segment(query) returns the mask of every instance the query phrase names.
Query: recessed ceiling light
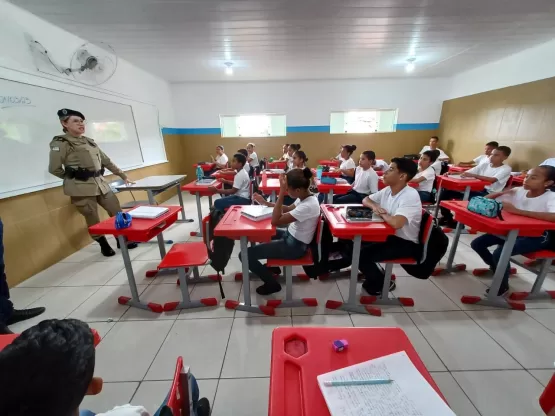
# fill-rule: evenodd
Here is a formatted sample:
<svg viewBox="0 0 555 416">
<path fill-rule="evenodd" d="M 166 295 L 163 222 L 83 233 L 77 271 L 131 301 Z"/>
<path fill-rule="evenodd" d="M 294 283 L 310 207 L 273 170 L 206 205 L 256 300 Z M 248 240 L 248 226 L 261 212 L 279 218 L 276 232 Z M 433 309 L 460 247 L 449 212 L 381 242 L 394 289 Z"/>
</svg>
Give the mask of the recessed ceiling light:
<svg viewBox="0 0 555 416">
<path fill-rule="evenodd" d="M 225 65 L 226 66 L 225 70 L 225 74 L 231 76 L 229 75 L 233 75 L 233 63 L 231 62 L 226 62 Z"/>
<path fill-rule="evenodd" d="M 407 59 L 407 63 L 405 66 L 405 70 L 408 74 L 409 73 L 413 72 L 415 68 L 415 64 L 416 58 L 412 57 L 412 58 Z"/>
</svg>

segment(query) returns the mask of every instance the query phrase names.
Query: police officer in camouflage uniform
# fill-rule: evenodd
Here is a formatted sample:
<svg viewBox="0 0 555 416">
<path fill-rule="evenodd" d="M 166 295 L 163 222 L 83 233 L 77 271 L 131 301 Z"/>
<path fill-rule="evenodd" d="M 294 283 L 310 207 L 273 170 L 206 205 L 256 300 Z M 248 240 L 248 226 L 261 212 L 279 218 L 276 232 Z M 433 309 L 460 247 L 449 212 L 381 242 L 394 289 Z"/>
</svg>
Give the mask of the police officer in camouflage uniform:
<svg viewBox="0 0 555 416">
<path fill-rule="evenodd" d="M 71 197 L 71 202 L 84 217 L 89 227 L 100 222 L 98 205 L 104 208 L 110 216 L 115 216 L 121 209 L 119 201 L 104 178 L 104 168 L 108 169 L 114 174 L 122 178 L 126 184 L 130 184 L 126 174 L 115 165 L 93 140 L 83 135 L 85 131 L 85 116 L 80 112 L 68 109 L 62 109 L 57 112 L 65 134 L 54 137 L 50 144 L 49 172 L 63 180 L 64 193 Z M 92 235 L 90 236 L 100 244 L 102 254 L 108 257 L 116 254 L 104 236 Z M 128 249 L 137 247 L 136 243 L 128 243 Z"/>
</svg>

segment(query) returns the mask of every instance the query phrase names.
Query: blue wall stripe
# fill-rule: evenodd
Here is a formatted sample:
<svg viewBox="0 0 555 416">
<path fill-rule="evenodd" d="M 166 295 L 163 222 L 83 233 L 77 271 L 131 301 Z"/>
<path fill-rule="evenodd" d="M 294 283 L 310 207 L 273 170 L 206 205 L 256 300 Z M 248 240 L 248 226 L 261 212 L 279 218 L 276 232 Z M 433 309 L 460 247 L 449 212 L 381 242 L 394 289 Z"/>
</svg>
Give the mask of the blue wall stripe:
<svg viewBox="0 0 555 416">
<path fill-rule="evenodd" d="M 163 128 L 161 133 L 169 135 L 208 135 L 221 134 L 221 128 Z M 422 130 L 434 130 L 439 128 L 439 123 L 402 123 L 396 125 L 396 131 Z M 330 125 L 324 125 L 322 126 L 287 126 L 287 133 L 325 132 L 330 132 Z"/>
</svg>

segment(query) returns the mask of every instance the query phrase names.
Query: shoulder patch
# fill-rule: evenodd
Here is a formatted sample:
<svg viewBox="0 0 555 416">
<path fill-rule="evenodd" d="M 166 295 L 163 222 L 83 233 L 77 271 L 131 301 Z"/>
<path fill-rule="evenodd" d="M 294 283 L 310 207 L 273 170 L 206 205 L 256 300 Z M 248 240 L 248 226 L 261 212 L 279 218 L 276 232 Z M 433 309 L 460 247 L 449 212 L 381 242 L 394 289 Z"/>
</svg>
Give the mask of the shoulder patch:
<svg viewBox="0 0 555 416">
<path fill-rule="evenodd" d="M 55 151 L 59 152 L 60 150 L 61 149 L 57 146 L 55 146 L 51 147 L 52 152 L 53 151 Z"/>
</svg>

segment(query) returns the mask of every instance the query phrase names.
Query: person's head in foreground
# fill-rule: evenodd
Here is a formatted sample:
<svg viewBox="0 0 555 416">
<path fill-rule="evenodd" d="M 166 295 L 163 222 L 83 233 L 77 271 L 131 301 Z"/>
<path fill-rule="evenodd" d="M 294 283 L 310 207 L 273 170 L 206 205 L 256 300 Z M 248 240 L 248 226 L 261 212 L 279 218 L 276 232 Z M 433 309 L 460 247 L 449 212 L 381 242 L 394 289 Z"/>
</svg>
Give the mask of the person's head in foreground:
<svg viewBox="0 0 555 416">
<path fill-rule="evenodd" d="M 305 168 L 307 161 L 308 163 L 308 159 L 304 151 L 296 151 L 293 155 L 293 163 L 295 168 Z"/>
<path fill-rule="evenodd" d="M 231 167 L 237 171 L 243 168 L 247 161 L 246 157 L 244 154 L 240 153 L 236 153 L 233 157 L 231 164 Z"/>
<path fill-rule="evenodd" d="M 360 154 L 359 161 L 359 166 L 366 170 L 373 166 L 374 165 L 376 156 L 374 151 L 368 150 L 370 151 L 365 151 Z"/>
<path fill-rule="evenodd" d="M 300 144 L 289 144 L 287 154 L 291 157 L 293 157 L 294 153 L 299 150 L 300 150 L 301 146 Z"/>
<path fill-rule="evenodd" d="M 418 163 L 419 166 L 422 171 L 426 169 L 432 165 L 436 160 L 439 152 L 435 151 L 425 151 L 421 156 Z"/>
<path fill-rule="evenodd" d="M 245 149 L 239 149 L 238 148 L 237 153 L 242 154 L 246 157 L 248 156 L 248 151 Z"/>
<path fill-rule="evenodd" d="M 356 150 L 357 146 L 355 145 L 346 144 L 348 145 L 342 145 L 341 156 L 344 160 L 348 160 L 351 156 L 354 151 Z"/>
<path fill-rule="evenodd" d="M 286 176 L 287 184 L 287 192 L 290 197 L 296 200 L 298 197 L 302 200 L 311 194 L 309 188 L 311 183 L 312 173 L 308 167 L 303 169 L 293 169 L 287 172 Z"/>
<path fill-rule="evenodd" d="M 59 119 L 65 133 L 67 133 L 74 137 L 79 137 L 85 133 L 85 116 L 81 112 L 73 110 L 67 109 L 60 109 L 57 113 Z"/>
<path fill-rule="evenodd" d="M 439 140 L 438 136 L 431 136 L 429 141 L 429 145 L 432 150 L 436 149 L 438 145 Z"/>
<path fill-rule="evenodd" d="M 95 365 L 95 350 L 93 333 L 86 323 L 72 319 L 63 320 L 46 320 L 26 330 L 0 353 L 0 416 L 76 416 L 80 405 L 89 388 L 93 383 L 93 376 Z"/>
<path fill-rule="evenodd" d="M 411 159 L 397 157 L 392 159 L 389 169 L 384 173 L 383 178 L 384 183 L 389 186 L 395 186 L 400 184 L 404 185 L 412 179 L 416 175 L 417 171 L 417 166 Z"/>
<path fill-rule="evenodd" d="M 555 183 L 555 167 L 547 165 L 541 165 L 530 170 L 523 183 L 523 188 L 530 191 L 535 192 L 541 192 L 546 191 L 553 187 Z"/>
<path fill-rule="evenodd" d="M 246 148 L 248 152 L 248 154 L 250 154 L 254 152 L 255 148 L 255 144 L 251 143 L 248 143 L 246 147 Z"/>
<path fill-rule="evenodd" d="M 494 166 L 501 166 L 505 160 L 509 157 L 511 153 L 511 149 L 509 147 L 505 146 L 499 146 L 498 148 L 493 150 L 490 156 L 490 163 Z"/>
<path fill-rule="evenodd" d="M 493 150 L 497 149 L 499 146 L 498 142 L 494 141 L 491 141 L 485 144 L 484 153 L 486 156 L 490 156 L 492 154 Z"/>
<path fill-rule="evenodd" d="M 219 145 L 217 146 L 216 147 L 216 153 L 220 156 L 224 154 L 224 147 L 223 145 Z"/>
</svg>

